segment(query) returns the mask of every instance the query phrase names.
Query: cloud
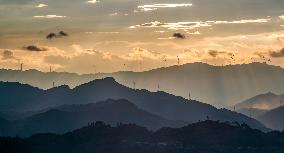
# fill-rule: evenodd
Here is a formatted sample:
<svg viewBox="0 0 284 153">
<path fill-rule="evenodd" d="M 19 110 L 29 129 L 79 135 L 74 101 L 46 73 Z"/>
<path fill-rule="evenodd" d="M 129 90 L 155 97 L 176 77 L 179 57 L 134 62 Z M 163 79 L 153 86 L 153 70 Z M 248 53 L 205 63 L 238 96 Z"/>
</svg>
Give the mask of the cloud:
<svg viewBox="0 0 284 153">
<path fill-rule="evenodd" d="M 67 65 L 68 63 L 71 59 L 72 58 L 60 55 L 55 56 L 53 55 L 49 55 L 51 56 L 47 56 L 44 58 L 45 62 L 47 62 L 49 64 L 63 65 Z"/>
<path fill-rule="evenodd" d="M 46 4 L 42 4 L 42 3 L 35 6 L 38 8 L 48 7 L 48 5 Z"/>
<path fill-rule="evenodd" d="M 14 55 L 12 51 L 8 50 L 5 50 L 4 49 L 3 53 L 2 57 L 3 55 L 2 59 L 5 60 L 10 59 L 14 59 Z"/>
<path fill-rule="evenodd" d="M 213 25 L 226 24 L 238 24 L 257 23 L 266 23 L 270 21 L 270 19 L 246 19 L 248 20 L 244 20 L 226 21 L 204 21 L 206 22 L 201 21 L 197 21 L 191 22 L 193 21 L 187 22 L 162 22 L 156 21 L 145 23 L 138 25 L 130 26 L 129 28 L 133 29 L 138 28 L 166 28 L 170 30 L 182 30 L 186 31 L 191 30 L 198 28 L 205 27 L 212 27 Z"/>
<path fill-rule="evenodd" d="M 61 31 L 57 34 L 60 36 L 65 37 L 69 36 L 69 34 L 63 31 Z"/>
<path fill-rule="evenodd" d="M 168 23 L 164 23 L 157 21 L 153 21 L 155 22 L 151 22 L 138 25 L 128 27 L 133 29 L 136 28 L 166 28 L 172 30 L 190 30 L 201 27 L 208 27 L 213 26 L 207 23 L 197 22 L 182 22 Z"/>
<path fill-rule="evenodd" d="M 198 31 L 194 31 L 196 32 L 187 32 L 187 34 L 194 35 L 200 35 L 202 34 Z"/>
<path fill-rule="evenodd" d="M 116 12 L 114 13 L 109 14 L 109 16 L 118 16 L 120 14 Z"/>
<path fill-rule="evenodd" d="M 208 53 L 210 56 L 215 58 L 216 57 L 221 54 L 223 55 L 232 56 L 235 54 L 223 51 L 211 50 L 209 50 Z"/>
<path fill-rule="evenodd" d="M 174 38 L 181 39 L 186 39 L 186 36 L 184 34 L 180 33 L 174 33 L 173 36 Z"/>
<path fill-rule="evenodd" d="M 132 49 L 134 50 L 126 55 L 119 56 L 121 57 L 121 58 L 132 61 L 138 60 L 141 61 L 146 58 L 149 59 L 156 60 L 154 59 L 159 59 L 161 58 L 161 54 L 157 52 L 153 51 L 150 51 L 146 49 L 144 49 L 140 47 L 137 47 Z"/>
<path fill-rule="evenodd" d="M 41 16 L 32 16 L 35 18 L 48 19 L 62 18 L 66 18 L 67 16 L 53 15 L 45 15 Z"/>
<path fill-rule="evenodd" d="M 277 58 L 282 57 L 284 57 L 284 48 L 282 48 L 282 49 L 278 51 L 274 51 L 270 52 L 270 56 L 273 57 Z"/>
<path fill-rule="evenodd" d="M 101 2 L 97 0 L 89 0 L 87 1 L 86 2 L 86 3 L 91 4 L 95 4 Z"/>
<path fill-rule="evenodd" d="M 160 8 L 169 8 L 184 7 L 188 7 L 193 5 L 191 4 L 153 4 L 151 5 L 142 5 L 138 6 L 138 8 L 140 11 L 149 12 L 147 11 L 152 11 L 156 10 Z"/>
<path fill-rule="evenodd" d="M 174 37 L 161 37 L 156 39 L 160 40 L 171 40 L 176 38 Z"/>
<path fill-rule="evenodd" d="M 159 31 L 153 31 L 156 33 L 165 33 L 167 31 L 161 31 L 163 30 Z"/>
<path fill-rule="evenodd" d="M 40 47 L 35 45 L 31 45 L 23 47 L 25 50 L 35 52 L 47 51 L 48 49 L 44 47 Z"/>
<path fill-rule="evenodd" d="M 209 23 L 211 22 L 215 24 L 238 24 L 253 23 L 266 23 L 270 21 L 272 19 L 249 19 L 245 20 L 241 20 L 229 21 L 206 21 Z"/>
<path fill-rule="evenodd" d="M 60 31 L 58 34 L 54 33 L 49 33 L 46 37 L 46 39 L 52 40 L 50 39 L 57 38 L 68 37 L 69 35 L 69 34 L 63 31 Z"/>
<path fill-rule="evenodd" d="M 217 57 L 217 56 L 219 52 L 215 50 L 210 50 L 208 53 L 209 55 L 213 57 Z"/>
<path fill-rule="evenodd" d="M 281 18 L 283 21 L 284 19 L 284 15 L 282 15 L 278 17 Z"/>
<path fill-rule="evenodd" d="M 46 39 L 52 40 L 50 39 L 56 38 L 57 35 L 54 33 L 49 33 L 46 37 Z"/>
</svg>

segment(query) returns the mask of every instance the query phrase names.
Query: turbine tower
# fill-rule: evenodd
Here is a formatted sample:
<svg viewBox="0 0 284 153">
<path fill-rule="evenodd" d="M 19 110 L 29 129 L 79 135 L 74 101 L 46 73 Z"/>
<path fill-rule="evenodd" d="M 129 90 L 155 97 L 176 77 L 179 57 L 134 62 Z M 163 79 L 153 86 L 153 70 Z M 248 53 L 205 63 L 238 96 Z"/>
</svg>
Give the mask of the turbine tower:
<svg viewBox="0 0 284 153">
<path fill-rule="evenodd" d="M 20 71 L 23 71 L 23 63 L 21 63 L 20 66 Z"/>
</svg>

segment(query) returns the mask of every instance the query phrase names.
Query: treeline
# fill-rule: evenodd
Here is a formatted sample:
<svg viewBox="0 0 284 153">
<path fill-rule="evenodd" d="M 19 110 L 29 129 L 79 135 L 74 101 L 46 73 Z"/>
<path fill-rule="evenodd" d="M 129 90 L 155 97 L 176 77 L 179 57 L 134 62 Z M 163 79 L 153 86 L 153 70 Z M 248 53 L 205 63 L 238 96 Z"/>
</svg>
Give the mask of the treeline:
<svg viewBox="0 0 284 153">
<path fill-rule="evenodd" d="M 284 132 L 273 132 L 265 133 L 258 130 L 254 130 L 243 124 L 222 123 L 208 120 L 196 123 L 180 128 L 163 128 L 154 132 L 134 124 L 117 124 L 117 126 L 112 126 L 108 125 L 103 122 L 90 123 L 89 125 L 80 129 L 62 135 L 52 134 L 38 134 L 28 138 L 0 138 L 0 143 L 1 153 L 97 153 L 134 153 L 183 153 L 187 152 L 198 153 L 284 153 Z"/>
</svg>

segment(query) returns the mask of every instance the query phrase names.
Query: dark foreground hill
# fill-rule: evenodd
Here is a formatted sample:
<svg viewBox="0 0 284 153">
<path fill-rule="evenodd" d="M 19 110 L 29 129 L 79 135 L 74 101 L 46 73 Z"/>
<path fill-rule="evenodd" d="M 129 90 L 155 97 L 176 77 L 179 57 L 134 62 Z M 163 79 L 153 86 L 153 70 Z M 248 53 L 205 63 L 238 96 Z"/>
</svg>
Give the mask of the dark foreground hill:
<svg viewBox="0 0 284 153">
<path fill-rule="evenodd" d="M 106 79 L 97 80 L 81 85 L 71 90 L 68 86 L 62 86 L 46 90 L 39 89 L 28 85 L 24 85 L 17 83 L 0 83 L 0 111 L 18 111 L 22 112 L 29 111 L 35 111 L 52 107 L 54 107 L 66 104 L 84 104 L 93 103 L 110 99 L 126 99 L 138 106 L 141 109 L 169 120 L 179 121 L 180 120 L 188 123 L 192 123 L 209 118 L 213 120 L 228 121 L 233 122 L 235 121 L 241 123 L 245 122 L 250 126 L 257 129 L 267 130 L 263 125 L 256 120 L 235 112 L 224 109 L 218 109 L 210 105 L 193 100 L 189 100 L 163 92 L 152 92 L 145 90 L 132 89 L 118 83 L 112 78 L 104 78 Z"/>
<path fill-rule="evenodd" d="M 98 152 L 103 153 L 183 153 L 284 153 L 284 133 L 276 132 L 264 133 L 260 131 L 251 129 L 247 125 L 243 124 L 241 125 L 216 122 L 207 120 L 207 121 L 197 123 L 180 128 L 163 128 L 155 132 L 150 131 L 145 128 L 130 124 L 124 124 L 113 127 L 106 125 L 101 121 L 78 130 L 61 135 L 51 134 L 38 134 L 26 139 L 18 138 L 0 138 L 0 143 L 1 153 L 94 153 Z"/>
<path fill-rule="evenodd" d="M 132 87 L 134 82 L 136 82 L 136 87 L 140 89 L 146 89 L 152 91 L 156 91 L 159 83 L 160 90 L 180 96 L 186 97 L 191 93 L 192 98 L 208 103 L 215 106 L 224 107 L 231 106 L 239 102 L 259 94 L 262 93 L 272 92 L 278 94 L 284 93 L 284 70 L 280 67 L 264 64 L 266 63 L 254 63 L 238 65 L 218 66 L 214 66 L 202 63 L 194 63 L 182 65 L 156 69 L 144 72 L 121 72 L 105 74 L 87 75 L 80 75 L 73 73 L 56 72 L 48 73 L 41 72 L 34 70 L 21 71 L 9 70 L 0 70 L 0 81 L 19 82 L 25 83 L 45 89 L 52 88 L 53 81 L 57 85 L 68 85 L 72 88 L 84 83 L 90 82 L 96 78 L 113 77 L 120 83 L 127 86 Z"/>
<path fill-rule="evenodd" d="M 106 100 L 108 101 L 99 102 L 91 104 L 81 105 L 66 105 L 44 111 L 26 118 L 12 121 L 2 120 L 0 118 L 0 136 L 30 136 L 37 133 L 53 133 L 60 134 L 77 129 L 86 125 L 91 122 L 99 121 L 103 121 L 108 124 L 115 125 L 118 123 L 134 123 L 138 125 L 146 127 L 152 130 L 156 130 L 163 127 L 181 127 L 187 124 L 185 122 L 177 121 L 172 121 L 168 120 L 156 115 L 147 112 L 140 109 L 135 105 L 126 100 Z"/>
</svg>

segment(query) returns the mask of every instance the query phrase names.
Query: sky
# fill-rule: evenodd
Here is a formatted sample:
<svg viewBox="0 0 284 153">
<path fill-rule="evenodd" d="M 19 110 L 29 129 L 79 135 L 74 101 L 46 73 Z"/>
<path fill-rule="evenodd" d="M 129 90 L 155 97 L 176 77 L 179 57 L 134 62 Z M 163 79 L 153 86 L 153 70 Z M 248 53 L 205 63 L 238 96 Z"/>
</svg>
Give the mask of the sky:
<svg viewBox="0 0 284 153">
<path fill-rule="evenodd" d="M 37 69 L 43 71 L 49 71 L 50 65 L 54 71 L 63 71 L 81 73 L 90 73 L 124 71 L 143 71 L 167 66 L 197 62 L 202 62 L 220 66 L 231 64 L 239 64 L 255 62 L 266 62 L 270 64 L 284 67 L 284 0 L 278 0 L 148 0 L 47 0 L 0 0 L 0 68 L 11 69 L 19 69 L 21 62 L 25 69 Z M 52 37 L 47 38 L 50 33 Z"/>
</svg>

